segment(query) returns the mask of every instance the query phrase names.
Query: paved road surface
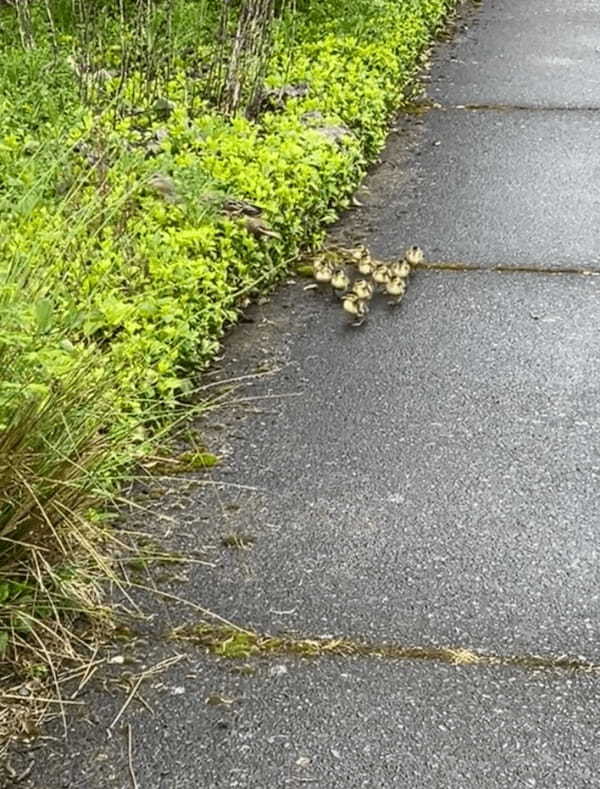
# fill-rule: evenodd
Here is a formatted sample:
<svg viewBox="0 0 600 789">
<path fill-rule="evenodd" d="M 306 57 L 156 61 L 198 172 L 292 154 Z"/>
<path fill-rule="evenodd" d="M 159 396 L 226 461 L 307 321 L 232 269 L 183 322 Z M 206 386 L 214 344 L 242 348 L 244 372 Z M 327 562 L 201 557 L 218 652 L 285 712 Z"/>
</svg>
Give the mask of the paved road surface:
<svg viewBox="0 0 600 789">
<path fill-rule="evenodd" d="M 456 38 L 438 48 L 427 93 L 435 106 L 423 115 L 400 118 L 363 201 L 334 231 L 347 242 L 362 237 L 377 254 L 395 255 L 417 240 L 435 260 L 480 264 L 482 272 L 418 272 L 399 311 L 380 305 L 362 330 L 347 330 L 334 304 L 297 284 L 284 288 L 231 337 L 222 374 L 240 373 L 264 364 L 280 368 L 239 396 L 268 398 L 247 401 L 225 412 L 220 432 L 211 417 L 213 444 L 230 455 L 215 478 L 237 485 L 180 492 L 155 506 L 178 523 L 171 538 L 184 550 L 205 547 L 216 568 L 195 567 L 173 591 L 256 629 L 430 646 L 449 645 L 496 655 L 576 656 L 600 663 L 599 480 L 600 280 L 594 276 L 491 271 L 493 266 L 600 269 L 600 38 L 600 5 L 589 0 L 491 0 L 464 15 Z M 150 665 L 180 651 L 183 660 L 142 685 L 154 715 L 134 701 L 109 740 L 104 732 L 124 701 L 121 693 L 110 699 L 90 685 L 90 708 L 70 722 L 70 743 L 49 742 L 25 785 L 35 789 L 133 787 L 128 767 L 126 724 L 131 725 L 133 769 L 140 789 L 315 786 L 330 787 L 566 787 L 600 787 L 600 680 L 590 673 L 366 658 L 258 659 L 249 677 L 182 644 L 165 644 L 156 635 L 200 615 L 181 604 L 165 604 L 135 653 Z M 257 544 L 249 552 L 220 549 L 219 538 L 235 530 L 254 535 Z M 236 700 L 228 707 L 205 704 L 214 691 Z"/>
</svg>

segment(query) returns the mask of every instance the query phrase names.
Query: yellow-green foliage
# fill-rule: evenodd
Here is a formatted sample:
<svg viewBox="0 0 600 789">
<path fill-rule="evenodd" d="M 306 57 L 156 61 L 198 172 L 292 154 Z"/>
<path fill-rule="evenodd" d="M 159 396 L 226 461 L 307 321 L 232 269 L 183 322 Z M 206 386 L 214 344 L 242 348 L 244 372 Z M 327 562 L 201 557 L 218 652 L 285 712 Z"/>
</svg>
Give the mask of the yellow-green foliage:
<svg viewBox="0 0 600 789">
<path fill-rule="evenodd" d="M 92 151 L 93 168 L 65 142 L 59 170 L 48 178 L 48 187 L 32 208 L 26 192 L 36 173 L 36 161 L 46 166 L 46 140 L 32 135 L 4 135 L 4 162 L 13 155 L 21 166 L 21 204 L 0 223 L 2 257 L 26 255 L 44 269 L 58 312 L 79 310 L 79 325 L 68 324 L 68 339 L 95 342 L 119 372 L 116 386 L 126 407 L 136 409 L 154 395 L 167 398 L 187 386 L 188 375 L 213 356 L 225 327 L 235 319 L 240 296 L 274 283 L 301 246 L 318 242 L 324 224 L 331 222 L 384 139 L 387 119 L 447 3 L 443 0 L 356 2 L 345 12 L 343 4 L 328 2 L 317 12 L 300 17 L 299 42 L 291 54 L 281 46 L 276 51 L 268 81 L 273 87 L 288 82 L 307 82 L 309 96 L 289 101 L 284 110 L 250 120 L 238 117 L 228 122 L 207 111 L 191 116 L 186 106 L 182 79 L 175 73 L 169 94 L 177 107 L 167 120 L 148 111 L 113 124 L 109 111 L 101 120 L 90 115 L 72 125 L 67 139 L 72 145 L 82 138 Z M 247 199 L 263 208 L 263 217 L 282 239 L 255 238 L 238 218 L 229 218 L 219 209 L 222 196 Z M 182 202 L 169 202 L 144 186 L 144 181 L 156 170 L 173 178 Z M 164 136 L 157 156 L 146 158 L 144 144 L 159 129 Z M 72 199 L 53 200 L 56 187 Z M 332 126 L 342 130 L 336 138 L 328 135 Z"/>
<path fill-rule="evenodd" d="M 58 590 L 62 601 L 77 551 L 93 557 L 94 531 L 84 528 L 82 514 L 106 486 L 107 469 L 132 455 L 132 446 L 115 427 L 144 421 L 156 403 L 169 404 L 190 388 L 192 378 L 215 354 L 226 327 L 233 322 L 249 296 L 275 284 L 302 249 L 318 243 L 383 143 L 389 118 L 436 26 L 453 0 L 327 0 L 310 4 L 297 0 L 298 14 L 280 19 L 266 83 L 272 88 L 305 82 L 309 93 L 253 118 L 222 118 L 208 106 L 190 101 L 183 50 L 168 84 L 168 104 L 139 106 L 144 80 L 134 72 L 108 79 L 92 109 L 80 101 L 77 81 L 67 60 L 73 40 L 59 30 L 52 44 L 38 34 L 33 49 L 15 47 L 16 28 L 2 27 L 10 8 L 0 8 L 0 431 L 0 653 L 12 644 L 4 627 L 19 635 L 27 618 L 45 616 Z M 248 226 L 246 217 L 226 208 L 231 199 L 259 205 L 266 234 Z M 159 172 L 168 188 L 158 191 L 151 178 Z M 29 4 L 42 20 L 46 3 Z M 199 463 L 205 468 L 214 456 L 203 455 Z"/>
</svg>

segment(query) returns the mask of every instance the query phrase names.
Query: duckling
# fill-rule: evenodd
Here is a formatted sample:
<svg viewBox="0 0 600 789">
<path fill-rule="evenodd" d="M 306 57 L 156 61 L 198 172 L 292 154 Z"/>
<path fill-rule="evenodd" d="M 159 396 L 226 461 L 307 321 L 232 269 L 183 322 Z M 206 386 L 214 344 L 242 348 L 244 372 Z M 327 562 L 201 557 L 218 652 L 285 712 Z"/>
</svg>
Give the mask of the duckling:
<svg viewBox="0 0 600 789">
<path fill-rule="evenodd" d="M 372 261 L 371 256 L 367 248 L 363 245 L 358 245 L 357 247 L 349 248 L 340 247 L 339 250 L 349 263 L 356 266 L 361 274 L 366 275 L 370 274 L 372 270 Z"/>
<path fill-rule="evenodd" d="M 412 266 L 414 266 L 424 262 L 424 254 L 421 248 L 416 245 L 413 245 L 407 249 L 405 253 L 405 260 Z"/>
<path fill-rule="evenodd" d="M 365 301 L 369 301 L 373 296 L 374 288 L 372 283 L 365 279 L 355 281 L 352 287 L 352 293 L 356 295 L 359 300 Z"/>
<path fill-rule="evenodd" d="M 360 258 L 356 263 L 358 272 L 364 276 L 371 275 L 374 269 L 375 263 L 369 255 Z"/>
<path fill-rule="evenodd" d="M 388 268 L 391 278 L 400 278 L 407 279 L 411 273 L 411 267 L 407 260 L 398 260 L 391 263 Z"/>
<path fill-rule="evenodd" d="M 320 255 L 321 259 L 330 264 L 332 269 L 341 267 L 343 264 L 343 257 L 338 248 L 334 247 L 324 247 L 321 251 Z"/>
<path fill-rule="evenodd" d="M 336 268 L 333 272 L 330 280 L 332 288 L 334 289 L 335 293 L 338 297 L 341 297 L 345 291 L 350 287 L 350 279 L 344 268 Z"/>
<path fill-rule="evenodd" d="M 393 304 L 398 304 L 401 300 L 405 293 L 407 288 L 406 279 L 401 277 L 391 277 L 385 284 L 385 292 L 394 298 L 388 303 Z"/>
<path fill-rule="evenodd" d="M 370 259 L 370 254 L 367 248 L 363 245 L 359 245 L 352 248 L 341 248 L 341 251 L 348 255 L 353 262 L 357 263 L 361 260 L 366 259 Z"/>
<path fill-rule="evenodd" d="M 330 261 L 320 258 L 316 258 L 313 263 L 313 276 L 317 283 L 322 284 L 326 284 L 331 282 L 332 277 L 334 270 L 333 266 Z"/>
<path fill-rule="evenodd" d="M 368 305 L 367 301 L 360 299 L 358 295 L 353 292 L 348 292 L 342 298 L 342 306 L 345 312 L 354 319 L 352 326 L 360 326 L 366 320 L 368 313 Z"/>
<path fill-rule="evenodd" d="M 390 277 L 389 269 L 387 264 L 379 262 L 375 266 L 372 273 L 372 277 L 374 282 L 379 285 L 383 285 L 387 282 Z"/>
</svg>

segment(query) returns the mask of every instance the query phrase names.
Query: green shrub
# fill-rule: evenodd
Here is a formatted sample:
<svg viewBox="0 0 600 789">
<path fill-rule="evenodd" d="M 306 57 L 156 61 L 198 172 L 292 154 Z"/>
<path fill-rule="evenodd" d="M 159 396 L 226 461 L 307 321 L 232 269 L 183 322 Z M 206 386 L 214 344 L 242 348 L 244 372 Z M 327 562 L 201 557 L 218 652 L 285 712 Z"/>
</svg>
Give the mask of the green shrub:
<svg viewBox="0 0 600 789">
<path fill-rule="evenodd" d="M 110 486 L 114 467 L 131 457 L 133 444 L 123 436 L 147 419 L 156 403 L 172 404 L 192 387 L 194 377 L 214 357 L 226 328 L 233 323 L 248 297 L 274 286 L 301 249 L 318 245 L 384 142 L 388 122 L 450 0 L 353 0 L 327 0 L 321 3 L 299 3 L 297 14 L 283 13 L 277 28 L 267 81 L 269 88 L 306 82 L 309 92 L 255 118 L 224 118 L 192 98 L 182 50 L 164 88 L 170 101 L 138 107 L 145 80 L 134 73 L 107 81 L 95 110 L 81 104 L 78 84 L 66 60 L 73 39 L 63 30 L 25 52 L 8 43 L 0 44 L 0 345 L 3 363 L 0 385 L 0 633 L 20 633 L 26 617 L 50 611 L 52 600 L 72 600 L 70 570 L 83 550 L 88 556 L 97 537 L 93 527 L 83 527 L 83 514 Z M 260 206 L 262 229 L 231 209 L 232 199 Z M 163 187 L 157 188 L 155 174 L 161 174 Z"/>
<path fill-rule="evenodd" d="M 189 375 L 213 357 L 224 330 L 235 318 L 240 296 L 271 285 L 302 246 L 318 243 L 324 226 L 333 220 L 384 140 L 387 119 L 416 63 L 416 55 L 428 41 L 431 24 L 439 19 L 444 2 L 355 4 L 355 17 L 367 9 L 359 33 L 336 34 L 334 13 L 318 39 L 319 25 L 306 25 L 306 41 L 297 47 L 291 59 L 280 50 L 274 57 L 268 83 L 307 82 L 309 96 L 290 101 L 282 113 L 268 113 L 254 121 L 238 117 L 229 122 L 208 112 L 191 116 L 184 103 L 183 82 L 174 74 L 170 91 L 177 108 L 166 121 L 149 112 L 116 122 L 109 114 L 98 121 L 90 117 L 72 127 L 65 149 L 82 138 L 100 164 L 87 174 L 79 156 L 69 156 L 66 172 L 70 180 L 62 189 L 81 185 L 66 210 L 45 199 L 34 216 L 25 213 L 10 236 L 19 253 L 47 257 L 49 249 L 55 250 L 51 276 L 67 283 L 68 311 L 72 310 L 73 293 L 85 313 L 79 336 L 96 342 L 110 353 L 120 373 L 118 387 L 131 411 L 154 394 L 166 399 L 189 386 Z M 262 207 L 264 218 L 282 239 L 254 238 L 239 219 L 230 219 L 219 211 L 219 202 L 227 196 L 245 199 Z M 168 202 L 142 185 L 155 170 L 175 179 L 181 203 Z M 157 156 L 145 158 L 145 144 L 157 131 L 164 135 Z M 342 131 L 338 140 L 327 137 L 334 126 Z M 69 227 L 71 243 L 65 243 L 65 226 Z"/>
</svg>

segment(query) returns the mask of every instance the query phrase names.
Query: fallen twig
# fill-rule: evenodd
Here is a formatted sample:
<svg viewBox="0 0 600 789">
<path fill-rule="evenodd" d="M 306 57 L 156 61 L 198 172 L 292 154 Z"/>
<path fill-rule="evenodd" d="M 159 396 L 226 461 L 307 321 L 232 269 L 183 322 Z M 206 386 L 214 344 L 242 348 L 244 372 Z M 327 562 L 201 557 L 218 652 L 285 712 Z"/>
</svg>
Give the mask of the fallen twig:
<svg viewBox="0 0 600 789">
<path fill-rule="evenodd" d="M 145 673 L 142 673 L 134 685 L 126 700 L 108 728 L 109 733 L 113 729 L 129 706 L 134 697 L 142 682 L 145 678 Z"/>
<path fill-rule="evenodd" d="M 138 789 L 138 785 L 133 765 L 132 750 L 133 752 L 132 743 L 132 729 L 131 724 L 128 724 L 128 765 L 129 771 L 131 778 L 133 789 Z"/>
</svg>

